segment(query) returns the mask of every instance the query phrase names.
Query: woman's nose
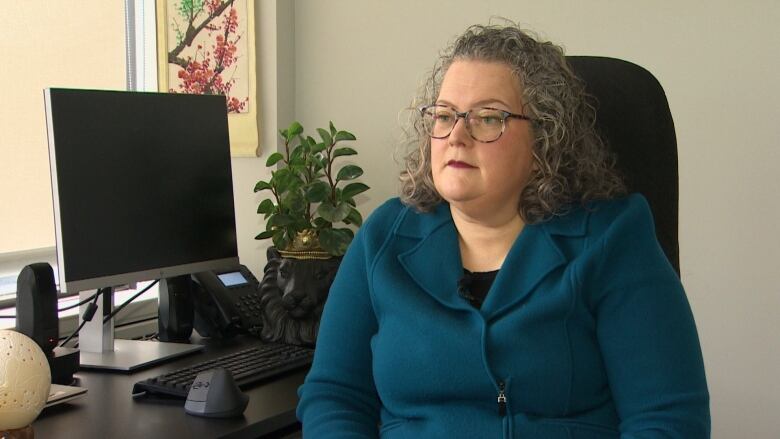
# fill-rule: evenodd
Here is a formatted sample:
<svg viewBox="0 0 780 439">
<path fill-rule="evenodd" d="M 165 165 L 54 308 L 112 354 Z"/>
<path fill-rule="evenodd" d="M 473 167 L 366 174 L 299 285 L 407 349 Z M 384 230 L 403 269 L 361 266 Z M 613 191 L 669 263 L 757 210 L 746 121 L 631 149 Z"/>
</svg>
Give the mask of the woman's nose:
<svg viewBox="0 0 780 439">
<path fill-rule="evenodd" d="M 458 117 L 448 138 L 449 144 L 452 146 L 462 146 L 466 144 L 471 141 L 471 137 L 466 126 L 466 121 L 465 117 Z"/>
</svg>

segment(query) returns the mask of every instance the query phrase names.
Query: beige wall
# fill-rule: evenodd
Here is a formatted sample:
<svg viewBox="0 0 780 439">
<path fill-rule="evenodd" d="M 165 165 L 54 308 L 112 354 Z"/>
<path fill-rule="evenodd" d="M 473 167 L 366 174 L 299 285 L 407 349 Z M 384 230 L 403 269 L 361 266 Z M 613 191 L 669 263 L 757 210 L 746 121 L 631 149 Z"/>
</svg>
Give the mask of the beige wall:
<svg viewBox="0 0 780 439">
<path fill-rule="evenodd" d="M 775 80 L 780 67 L 780 34 L 775 27 L 780 20 L 780 3 L 771 0 L 698 2 L 694 1 L 626 2 L 601 0 L 587 2 L 494 0 L 490 1 L 400 0 L 389 1 L 345 0 L 296 0 L 294 15 L 295 66 L 294 115 L 307 127 L 324 126 L 330 121 L 357 134 L 358 161 L 366 171 L 365 182 L 373 187 L 361 204 L 365 213 L 396 192 L 396 167 L 392 158 L 400 133 L 397 119 L 441 47 L 469 23 L 485 23 L 493 14 L 516 20 L 567 48 L 569 54 L 605 55 L 630 60 L 653 71 L 667 91 L 678 134 L 680 170 L 680 237 L 683 279 L 699 327 L 712 397 L 713 438 L 780 438 L 780 380 L 776 379 L 780 364 L 780 326 L 775 321 L 780 305 L 780 227 L 780 208 L 776 201 L 778 156 L 780 87 Z"/>
</svg>

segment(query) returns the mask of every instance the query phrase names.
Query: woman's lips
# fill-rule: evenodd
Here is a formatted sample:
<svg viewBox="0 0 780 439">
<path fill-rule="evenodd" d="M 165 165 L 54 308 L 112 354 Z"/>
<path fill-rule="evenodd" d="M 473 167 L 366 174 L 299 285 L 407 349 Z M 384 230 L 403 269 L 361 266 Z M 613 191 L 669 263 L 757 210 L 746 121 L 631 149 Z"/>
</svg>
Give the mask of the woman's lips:
<svg viewBox="0 0 780 439">
<path fill-rule="evenodd" d="M 451 161 L 447 162 L 447 166 L 457 168 L 475 168 L 475 166 L 473 166 L 467 163 L 455 160 L 449 160 Z"/>
</svg>

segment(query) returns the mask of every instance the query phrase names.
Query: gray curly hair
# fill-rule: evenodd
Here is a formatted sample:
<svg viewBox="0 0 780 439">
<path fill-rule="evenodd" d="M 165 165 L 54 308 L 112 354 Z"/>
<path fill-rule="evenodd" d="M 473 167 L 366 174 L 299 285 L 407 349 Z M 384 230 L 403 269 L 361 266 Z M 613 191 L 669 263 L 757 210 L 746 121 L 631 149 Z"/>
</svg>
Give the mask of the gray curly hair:
<svg viewBox="0 0 780 439">
<path fill-rule="evenodd" d="M 521 193 L 518 210 L 525 223 L 537 223 L 564 213 L 575 203 L 585 204 L 592 200 L 613 198 L 626 193 L 624 184 L 614 167 L 614 159 L 595 129 L 595 107 L 586 93 L 582 81 L 576 77 L 567 62 L 562 48 L 550 42 L 539 41 L 538 37 L 510 22 L 508 25 L 475 25 L 470 27 L 443 52 L 415 99 L 414 108 L 431 103 L 437 98 L 444 75 L 455 60 L 472 60 L 504 63 L 509 66 L 521 87 L 525 114 L 532 118 L 534 137 L 533 151 L 534 169 Z M 421 113 L 413 111 L 408 142 L 411 151 L 404 157 L 405 169 L 401 174 L 401 200 L 419 211 L 429 211 L 442 200 L 433 183 L 430 158 L 431 138 L 425 133 Z"/>
</svg>

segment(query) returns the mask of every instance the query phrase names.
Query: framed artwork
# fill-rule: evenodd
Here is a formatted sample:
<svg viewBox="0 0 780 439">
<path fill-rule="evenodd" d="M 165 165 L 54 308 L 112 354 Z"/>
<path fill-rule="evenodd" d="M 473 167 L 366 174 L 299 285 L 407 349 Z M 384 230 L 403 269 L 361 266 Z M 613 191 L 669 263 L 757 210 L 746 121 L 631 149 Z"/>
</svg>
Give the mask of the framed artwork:
<svg viewBox="0 0 780 439">
<path fill-rule="evenodd" d="M 226 96 L 232 156 L 259 156 L 257 113 L 258 115 L 258 99 L 256 88 L 255 46 L 254 35 L 254 2 L 250 0 L 157 0 L 158 70 L 159 89 L 165 92 L 199 94 L 217 94 Z"/>
</svg>

